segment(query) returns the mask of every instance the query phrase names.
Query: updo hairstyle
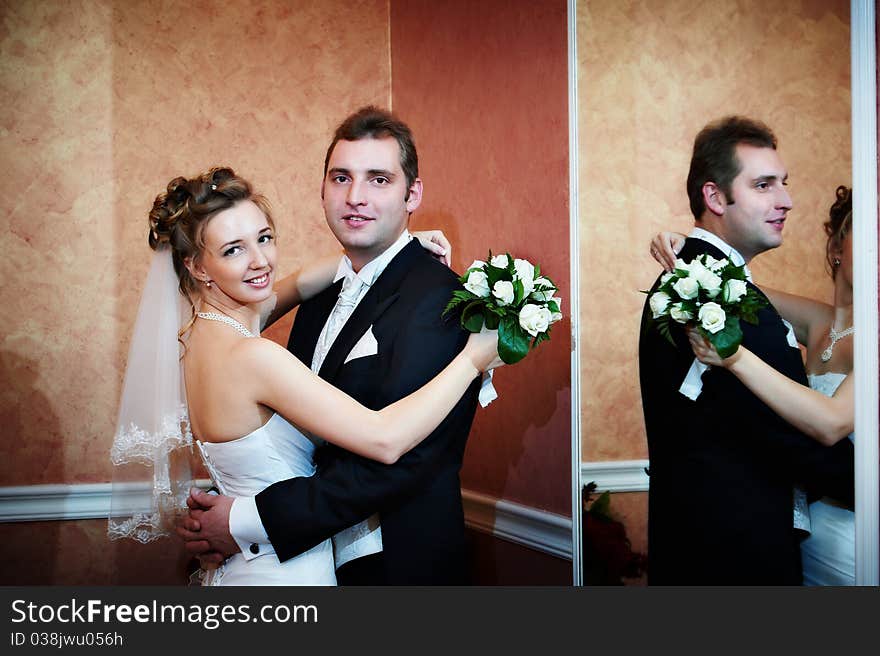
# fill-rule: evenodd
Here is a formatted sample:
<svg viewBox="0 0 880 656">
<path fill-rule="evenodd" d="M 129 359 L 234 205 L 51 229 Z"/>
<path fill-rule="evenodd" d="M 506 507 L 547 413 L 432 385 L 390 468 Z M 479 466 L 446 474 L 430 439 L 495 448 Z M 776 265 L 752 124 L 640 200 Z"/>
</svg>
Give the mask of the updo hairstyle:
<svg viewBox="0 0 880 656">
<path fill-rule="evenodd" d="M 170 243 L 174 268 L 179 280 L 179 290 L 193 305 L 198 296 L 198 281 L 192 277 L 184 263 L 187 258 L 197 261 L 204 249 L 204 229 L 210 219 L 220 211 L 230 208 L 238 201 L 249 200 L 256 204 L 265 215 L 269 224 L 274 228 L 269 203 L 262 195 L 255 193 L 247 180 L 237 176 L 230 167 L 214 167 L 207 172 L 190 179 L 176 177 L 168 183 L 166 191 L 158 195 L 149 214 L 149 246 L 155 250 L 163 243 Z"/>
<path fill-rule="evenodd" d="M 824 224 L 824 228 L 828 237 L 826 247 L 826 258 L 832 277 L 836 276 L 838 265 L 834 265 L 835 253 L 841 251 L 845 240 L 851 229 L 852 223 L 852 189 L 842 185 L 836 188 L 836 199 L 829 211 L 829 219 Z"/>
</svg>

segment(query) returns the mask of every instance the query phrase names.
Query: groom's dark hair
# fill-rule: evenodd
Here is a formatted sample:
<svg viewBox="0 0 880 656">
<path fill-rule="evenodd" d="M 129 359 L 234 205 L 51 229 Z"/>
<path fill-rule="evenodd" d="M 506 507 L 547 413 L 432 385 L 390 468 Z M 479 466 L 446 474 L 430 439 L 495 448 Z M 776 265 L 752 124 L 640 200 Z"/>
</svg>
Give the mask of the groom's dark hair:
<svg viewBox="0 0 880 656">
<path fill-rule="evenodd" d="M 418 158 L 412 133 L 409 127 L 389 111 L 371 105 L 362 108 L 349 116 L 337 127 L 332 141 L 326 152 L 324 166 L 324 176 L 326 176 L 330 155 L 339 140 L 354 141 L 370 138 L 378 139 L 388 137 L 393 137 L 399 145 L 401 166 L 406 178 L 408 190 L 418 176 Z"/>
<path fill-rule="evenodd" d="M 741 164 L 736 155 L 736 145 L 743 144 L 758 147 L 777 149 L 777 140 L 772 131 L 762 122 L 739 116 L 729 116 L 706 125 L 699 133 L 695 139 L 686 186 L 691 210 L 696 220 L 700 220 L 706 209 L 702 189 L 706 182 L 714 182 L 725 195 L 729 205 L 733 204 L 732 183 L 741 170 Z"/>
</svg>

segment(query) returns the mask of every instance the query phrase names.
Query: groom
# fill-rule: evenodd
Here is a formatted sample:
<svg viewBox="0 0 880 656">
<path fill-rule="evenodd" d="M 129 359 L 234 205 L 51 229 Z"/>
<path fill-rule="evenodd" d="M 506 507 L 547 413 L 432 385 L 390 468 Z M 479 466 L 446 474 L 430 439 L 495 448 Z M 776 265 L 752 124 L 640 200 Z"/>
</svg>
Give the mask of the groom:
<svg viewBox="0 0 880 656">
<path fill-rule="evenodd" d="M 729 372 L 712 368 L 694 383 L 693 401 L 679 391 L 695 359 L 684 331 L 673 329 L 676 346 L 671 346 L 652 323 L 649 303 L 645 303 L 640 338 L 640 380 L 650 459 L 649 517 L 649 582 L 653 585 L 714 584 L 800 585 L 802 581 L 799 541 L 793 526 L 793 487 L 800 484 L 815 496 L 829 495 L 852 507 L 854 494 L 852 442 L 843 439 L 832 447 L 820 446 L 774 414 Z M 696 138 L 686 187 L 696 226 L 678 256 L 687 263 L 703 252 L 741 266 L 762 252 L 782 245 L 782 230 L 792 203 L 786 187 L 787 172 L 776 150 L 776 138 L 765 125 L 742 117 L 729 117 L 706 126 Z M 758 313 L 759 325 L 742 322 L 743 344 L 771 366 L 802 385 L 808 385 L 801 356 L 793 334 L 770 303 Z"/>
<path fill-rule="evenodd" d="M 389 112 L 367 106 L 350 116 L 337 129 L 325 159 L 322 198 L 327 224 L 346 251 L 337 275 L 337 283 L 299 308 L 287 348 L 323 378 L 372 409 L 380 409 L 418 389 L 441 371 L 463 347 L 468 337 L 456 322 L 440 319 L 445 306 L 460 282 L 453 272 L 426 253 L 407 231 L 409 215 L 420 205 L 422 190 L 416 150 L 410 129 Z M 253 498 L 232 499 L 199 493 L 190 499 L 192 514 L 200 523 L 199 532 L 180 531 L 191 553 L 203 554 L 210 549 L 227 556 L 240 550 L 246 559 L 257 557 L 271 545 L 282 562 L 333 536 L 338 582 L 342 585 L 430 585 L 467 583 L 464 524 L 459 475 L 467 438 L 475 411 L 479 383 L 477 379 L 438 429 L 393 465 L 384 465 L 328 444 L 318 450 L 316 476 L 277 482 Z"/>
</svg>

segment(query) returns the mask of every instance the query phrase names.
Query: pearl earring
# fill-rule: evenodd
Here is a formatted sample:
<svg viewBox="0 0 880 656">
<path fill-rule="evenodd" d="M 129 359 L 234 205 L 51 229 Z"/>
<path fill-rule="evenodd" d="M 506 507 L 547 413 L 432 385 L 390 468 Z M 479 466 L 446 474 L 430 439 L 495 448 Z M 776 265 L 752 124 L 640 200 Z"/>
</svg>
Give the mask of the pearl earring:
<svg viewBox="0 0 880 656">
<path fill-rule="evenodd" d="M 836 267 L 840 266 L 841 262 L 841 260 L 840 259 L 835 257 L 833 260 L 833 263 L 835 267 Z"/>
<path fill-rule="evenodd" d="M 204 283 L 207 288 L 211 288 L 211 280 L 207 279 L 204 282 Z"/>
</svg>

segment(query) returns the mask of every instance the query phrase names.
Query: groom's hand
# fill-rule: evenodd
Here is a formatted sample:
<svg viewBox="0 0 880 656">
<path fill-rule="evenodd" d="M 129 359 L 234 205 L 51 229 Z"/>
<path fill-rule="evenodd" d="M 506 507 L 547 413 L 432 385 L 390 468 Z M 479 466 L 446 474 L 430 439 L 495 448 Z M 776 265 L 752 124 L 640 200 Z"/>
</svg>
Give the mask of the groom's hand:
<svg viewBox="0 0 880 656">
<path fill-rule="evenodd" d="M 229 531 L 229 516 L 233 498 L 228 496 L 208 494 L 196 489 L 192 489 L 186 503 L 190 509 L 189 514 L 176 526 L 176 532 L 185 542 L 185 547 L 188 552 L 199 557 L 203 564 L 219 564 L 224 558 L 241 551 Z"/>
</svg>

